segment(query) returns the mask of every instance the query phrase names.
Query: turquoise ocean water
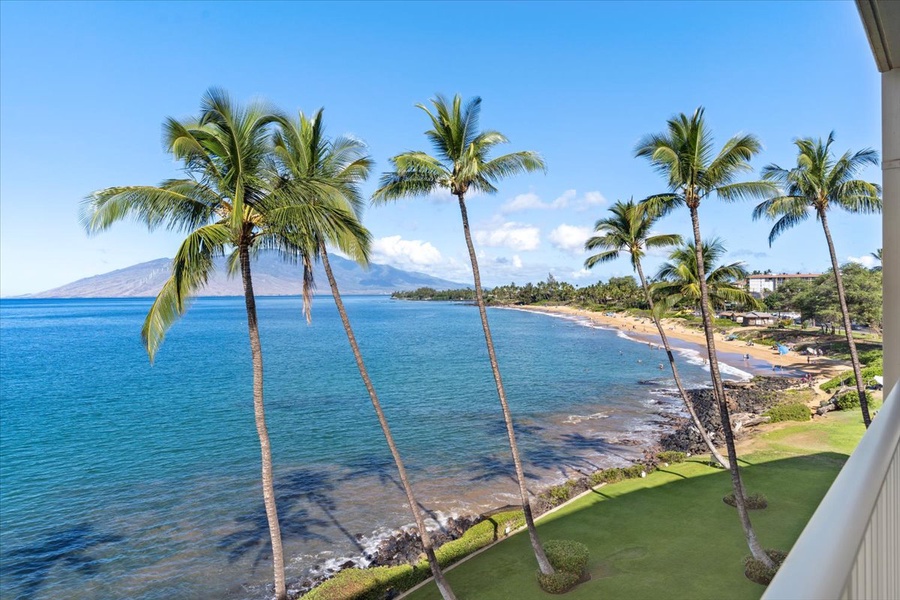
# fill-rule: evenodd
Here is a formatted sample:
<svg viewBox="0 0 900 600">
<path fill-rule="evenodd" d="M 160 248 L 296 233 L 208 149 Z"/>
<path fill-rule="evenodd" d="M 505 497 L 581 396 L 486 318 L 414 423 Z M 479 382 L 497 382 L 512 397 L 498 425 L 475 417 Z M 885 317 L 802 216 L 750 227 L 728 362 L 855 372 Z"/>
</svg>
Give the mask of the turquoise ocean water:
<svg viewBox="0 0 900 600">
<path fill-rule="evenodd" d="M 151 367 L 138 336 L 150 299 L 0 300 L 0 592 L 1 598 L 263 598 L 271 576 L 266 523 L 259 484 L 259 449 L 253 420 L 249 355 L 244 307 L 241 298 L 200 298 L 173 328 Z M 385 535 L 411 521 L 388 452 L 330 297 L 317 297 L 311 326 L 302 321 L 299 298 L 261 298 L 258 302 L 265 367 L 265 394 L 289 580 L 360 557 Z M 476 309 L 466 304 L 401 302 L 382 297 L 347 297 L 347 307 L 368 366 L 423 505 L 438 524 L 445 517 L 517 502 L 504 430 Z M 617 333 L 579 321 L 515 310 L 491 309 L 489 315 L 531 485 L 535 489 L 581 471 L 624 462 L 639 454 L 627 441 L 655 436 L 661 425 L 660 408 L 678 409 L 663 391 L 671 385 L 662 352 Z M 708 376 L 695 349 L 684 348 L 680 366 L 689 385 L 705 385 Z"/>
</svg>

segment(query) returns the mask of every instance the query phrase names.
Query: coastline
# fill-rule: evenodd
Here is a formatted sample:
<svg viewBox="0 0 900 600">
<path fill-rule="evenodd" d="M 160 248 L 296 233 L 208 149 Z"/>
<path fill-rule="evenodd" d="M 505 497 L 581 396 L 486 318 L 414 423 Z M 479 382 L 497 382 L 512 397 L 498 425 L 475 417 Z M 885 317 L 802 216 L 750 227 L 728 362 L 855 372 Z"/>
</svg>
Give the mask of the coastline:
<svg viewBox="0 0 900 600">
<path fill-rule="evenodd" d="M 741 357 L 748 353 L 751 357 L 782 369 L 801 371 L 811 375 L 814 380 L 826 380 L 852 367 L 848 363 L 825 357 L 816 357 L 812 363 L 806 363 L 807 356 L 791 351 L 783 356 L 769 347 L 760 345 L 748 346 L 745 342 L 738 340 L 727 340 L 725 335 L 715 333 L 716 348 L 719 354 L 731 355 Z M 661 343 L 657 329 L 649 318 L 631 316 L 624 313 L 603 313 L 566 306 L 532 306 L 523 305 L 502 307 L 510 309 L 523 310 L 540 313 L 562 315 L 587 319 L 597 325 L 631 334 L 637 334 L 656 345 Z M 706 340 L 702 332 L 686 328 L 670 319 L 663 319 L 662 323 L 668 338 L 691 344 L 705 348 Z M 719 361 L 741 369 L 742 365 L 724 356 Z"/>
<path fill-rule="evenodd" d="M 765 346 L 748 347 L 744 342 L 731 342 L 716 334 L 720 361 L 739 370 L 748 369 L 747 364 L 742 364 L 743 355 L 748 354 L 759 362 L 780 367 L 780 372 L 756 369 L 764 379 L 760 386 L 781 389 L 795 386 L 799 381 L 794 376 L 800 371 L 811 374 L 818 383 L 847 368 L 842 362 L 821 357 L 812 365 L 806 363 L 806 357 L 795 352 L 781 355 Z M 299 591 L 304 594 L 344 570 L 381 566 L 393 566 L 414 561 L 421 551 L 412 525 L 404 525 L 382 538 L 372 553 L 363 557 L 349 558 L 338 567 L 307 575 Z M 679 435 L 684 436 L 685 420 L 679 410 L 681 400 L 671 395 L 672 402 L 658 400 L 654 413 L 658 418 L 654 426 L 638 439 L 624 440 L 636 454 L 631 465 L 655 465 L 657 453 L 662 450 L 673 450 Z M 610 315 L 562 306 L 505 306 L 500 308 L 540 313 L 545 315 L 585 319 L 604 328 L 620 331 L 639 344 L 660 344 L 658 332 L 650 319 L 621 314 Z M 590 472 L 571 473 L 563 482 L 544 478 L 529 485 L 533 490 L 532 504 L 536 517 L 552 511 L 562 505 L 552 499 L 554 489 L 566 487 L 577 494 L 590 487 Z M 516 509 L 509 504 L 487 508 L 484 512 L 457 513 L 434 529 L 443 542 L 451 541 L 465 534 L 466 530 L 497 511 Z M 664 324 L 669 338 L 686 345 L 672 344 L 673 348 L 695 350 L 705 348 L 705 338 L 701 332 L 692 331 L 665 319 Z M 733 383 L 733 393 L 740 395 L 740 389 L 748 385 L 746 381 Z M 703 391 L 702 387 L 689 390 L 696 402 Z M 740 437 L 745 440 L 753 437 L 752 431 L 745 428 Z"/>
</svg>

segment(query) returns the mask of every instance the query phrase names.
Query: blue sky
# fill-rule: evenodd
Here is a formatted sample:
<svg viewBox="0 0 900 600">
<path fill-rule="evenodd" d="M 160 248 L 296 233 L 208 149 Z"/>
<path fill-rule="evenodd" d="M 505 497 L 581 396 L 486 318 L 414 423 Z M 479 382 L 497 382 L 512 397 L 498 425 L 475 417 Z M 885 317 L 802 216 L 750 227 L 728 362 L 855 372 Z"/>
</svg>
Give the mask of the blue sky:
<svg viewBox="0 0 900 600">
<path fill-rule="evenodd" d="M 581 246 L 588 231 L 614 201 L 664 191 L 664 183 L 645 160 L 634 159 L 634 145 L 643 135 L 663 130 L 667 118 L 703 105 L 718 145 L 740 131 L 759 135 L 765 150 L 752 164 L 757 170 L 770 162 L 789 167 L 795 160 L 794 137 L 836 135 L 836 149 L 881 148 L 879 76 L 853 2 L 545 3 L 236 3 L 45 3 L 0 2 L 0 295 L 9 296 L 44 290 L 83 277 L 174 254 L 181 238 L 126 223 L 88 239 L 76 220 L 81 199 L 93 190 L 115 185 L 152 184 L 179 174 L 179 166 L 161 148 L 162 119 L 195 115 L 203 92 L 211 86 L 223 87 L 241 103 L 260 96 L 289 112 L 324 108 L 329 133 L 355 135 L 368 143 L 378 174 L 387 169 L 389 157 L 404 150 L 426 149 L 427 117 L 413 106 L 440 93 L 483 97 L 482 127 L 500 130 L 511 140 L 507 150 L 536 150 L 545 158 L 549 172 L 506 179 L 495 196 L 471 197 L 468 206 L 486 284 L 539 281 L 549 273 L 580 285 L 632 272 L 626 258 L 584 273 Z M 457 205 L 448 196 L 405 201 L 368 209 L 363 219 L 374 235 L 374 260 L 462 282 L 470 277 Z M 710 201 L 701 207 L 701 230 L 724 238 L 732 260 L 745 260 L 750 269 L 809 272 L 829 267 L 821 227 L 812 220 L 767 246 L 768 224 L 750 221 L 751 205 Z M 831 223 L 840 260 L 864 259 L 881 245 L 881 217 L 836 214 Z M 684 211 L 662 220 L 657 230 L 689 234 L 689 218 Z M 881 169 L 872 167 L 862 176 L 880 184 Z M 653 272 L 663 257 L 651 255 L 647 271 Z M 368 194 L 376 188 L 377 175 L 366 184 Z"/>
</svg>

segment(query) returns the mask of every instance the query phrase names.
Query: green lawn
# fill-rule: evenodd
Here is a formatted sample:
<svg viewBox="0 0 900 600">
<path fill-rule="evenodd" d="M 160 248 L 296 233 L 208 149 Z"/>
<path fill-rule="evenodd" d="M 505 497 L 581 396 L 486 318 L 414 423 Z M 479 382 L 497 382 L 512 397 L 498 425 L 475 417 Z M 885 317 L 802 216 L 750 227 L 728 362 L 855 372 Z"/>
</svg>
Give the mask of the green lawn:
<svg viewBox="0 0 900 600">
<path fill-rule="evenodd" d="M 591 551 L 590 570 L 593 578 L 565 595 L 571 599 L 622 598 L 758 599 L 764 588 L 744 578 L 742 558 L 748 553 L 735 510 L 722 502 L 722 497 L 731 490 L 728 473 L 691 461 L 662 469 L 644 479 L 630 480 L 600 488 L 538 522 L 542 539 L 572 539 L 587 544 Z M 750 515 L 763 546 L 789 550 L 864 431 L 858 411 L 849 411 L 804 423 L 779 423 L 752 441 L 742 462 L 747 491 L 767 494 L 769 508 Z M 537 588 L 536 570 L 527 535 L 521 532 L 451 570 L 447 576 L 460 600 L 553 598 Z M 439 593 L 432 582 L 407 597 L 411 600 L 440 599 Z"/>
</svg>

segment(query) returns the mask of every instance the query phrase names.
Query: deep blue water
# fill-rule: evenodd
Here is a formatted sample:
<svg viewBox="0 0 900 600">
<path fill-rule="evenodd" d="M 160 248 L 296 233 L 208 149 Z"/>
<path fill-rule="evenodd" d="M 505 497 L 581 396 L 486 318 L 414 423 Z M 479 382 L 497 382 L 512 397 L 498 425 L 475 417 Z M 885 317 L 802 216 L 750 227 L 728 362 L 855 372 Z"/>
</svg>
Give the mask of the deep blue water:
<svg viewBox="0 0 900 600">
<path fill-rule="evenodd" d="M 259 447 L 253 420 L 250 361 L 243 301 L 238 298 L 200 298 L 172 329 L 151 367 L 138 335 L 150 299 L 2 300 L 0 306 L 0 594 L 4 598 L 261 598 L 271 575 L 266 524 L 259 485 Z M 258 302 L 265 369 L 266 407 L 276 473 L 276 484 L 290 578 L 302 577 L 313 565 L 334 564 L 359 554 L 388 531 L 411 521 L 379 428 L 330 297 L 315 300 L 312 325 L 304 323 L 298 298 L 260 298 Z M 422 502 L 437 517 L 511 503 L 516 499 L 504 431 L 476 308 L 465 304 L 400 302 L 381 297 L 347 297 L 346 304 L 368 366 Z M 529 312 L 497 309 L 489 312 L 502 371 L 533 487 L 576 471 L 627 460 L 633 450 L 616 442 L 653 436 L 664 397 L 653 391 L 668 386 L 660 352 L 609 331 Z M 705 384 L 708 374 L 685 354 L 680 366 L 689 385 Z"/>
</svg>

